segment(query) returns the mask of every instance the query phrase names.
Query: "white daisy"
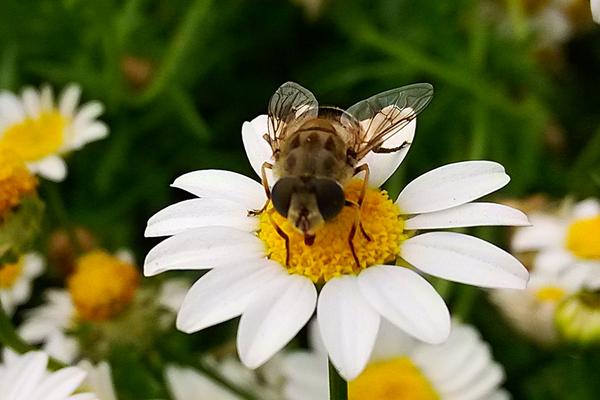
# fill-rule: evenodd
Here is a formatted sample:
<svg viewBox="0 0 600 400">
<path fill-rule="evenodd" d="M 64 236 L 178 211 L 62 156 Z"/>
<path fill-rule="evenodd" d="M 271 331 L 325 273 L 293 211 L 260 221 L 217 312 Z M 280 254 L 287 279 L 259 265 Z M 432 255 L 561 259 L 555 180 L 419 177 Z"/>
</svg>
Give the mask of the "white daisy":
<svg viewBox="0 0 600 400">
<path fill-rule="evenodd" d="M 554 214 L 538 212 L 530 215 L 532 226 L 518 229 L 512 239 L 512 247 L 515 252 L 537 251 L 532 268 L 553 271 L 557 271 L 570 266 L 575 263 L 600 268 L 600 203 L 595 199 L 590 198 L 575 204 L 566 204 L 561 211 Z"/>
<path fill-rule="evenodd" d="M 348 399 L 393 400 L 407 399 L 416 400 L 452 399 L 469 400 L 497 400 L 510 398 L 507 393 L 498 388 L 505 377 L 501 366 L 493 360 L 489 345 L 482 341 L 477 331 L 471 326 L 455 323 L 446 343 L 439 345 L 434 345 L 418 342 L 388 323 L 382 323 L 375 345 L 373 353 L 365 370 L 356 378 L 349 382 Z M 281 366 L 281 371 L 284 376 L 283 395 L 286 400 L 328 400 L 327 355 L 317 335 L 313 335 L 313 350 L 293 352 L 285 356 Z"/>
<path fill-rule="evenodd" d="M 145 260 L 144 274 L 150 276 L 169 270 L 214 268 L 191 287 L 178 314 L 177 325 L 180 330 L 191 333 L 241 315 L 237 338 L 238 353 L 243 363 L 252 369 L 260 366 L 291 340 L 310 318 L 316 308 L 324 341 L 332 361 L 343 377 L 350 380 L 359 375 L 368 361 L 382 316 L 413 336 L 431 343 L 442 343 L 450 332 L 449 312 L 443 300 L 426 280 L 409 268 L 383 264 L 400 258 L 428 274 L 459 282 L 485 287 L 525 288 L 529 273 L 513 256 L 489 243 L 468 235 L 450 232 L 432 232 L 415 235 L 417 230 L 487 225 L 528 225 L 527 217 L 519 211 L 503 205 L 471 202 L 506 185 L 510 179 L 502 166 L 491 161 L 471 161 L 447 165 L 424 174 L 407 185 L 394 204 L 385 192 L 371 187 L 366 193 L 361 220 L 372 241 L 358 234 L 353 242 L 361 265 L 357 272 L 346 239 L 356 215 L 348 207 L 318 231 L 315 242 L 310 246 L 305 245 L 302 238 L 279 213 L 272 216 L 290 238 L 290 262 L 285 267 L 286 246 L 266 214 L 248 216 L 248 210 L 260 209 L 266 200 L 262 185 L 248 177 L 228 171 L 204 170 L 188 173 L 176 179 L 173 185 L 200 197 L 175 204 L 159 212 L 149 220 L 145 236 L 171 236 L 152 249 Z M 242 133 L 247 154 L 255 172 L 271 157 L 270 148 L 261 136 L 267 131 L 265 115 L 243 125 Z M 379 186 L 392 174 L 406 154 L 406 150 L 390 154 L 370 154 L 366 157 L 371 173 L 370 185 Z M 385 145 L 391 147 L 405 141 L 412 142 L 416 124 L 412 122 Z M 361 181 L 354 181 L 345 188 L 346 199 L 357 199 Z M 318 297 L 315 284 L 323 285 Z"/>
<path fill-rule="evenodd" d="M 39 351 L 34 351 L 19 355 L 5 349 L 3 353 L 3 363 L 0 363 L 0 392 L 2 400 L 98 400 L 97 395 L 90 393 L 82 393 L 74 394 L 80 386 L 86 376 L 85 370 L 75 367 L 66 367 L 53 372 L 47 371 L 48 355 Z"/>
<path fill-rule="evenodd" d="M 117 400 L 117 398 L 112 378 L 110 365 L 106 362 L 101 362 L 94 366 L 90 361 L 83 360 L 78 363 L 78 367 L 86 372 L 86 378 L 80 387 L 84 390 L 88 390 L 96 394 L 97 398 L 96 400 Z"/>
<path fill-rule="evenodd" d="M 594 275 L 594 269 L 586 265 L 574 265 L 569 268 L 554 271 L 550 271 L 542 268 L 533 270 L 530 275 L 530 279 L 527 289 L 518 291 L 518 290 L 499 289 L 491 292 L 491 299 L 498 307 L 508 321 L 520 332 L 541 344 L 548 345 L 555 344 L 560 337 L 556 324 L 556 312 L 565 299 L 584 288 L 591 282 Z"/>
<path fill-rule="evenodd" d="M 66 289 L 50 289 L 45 292 L 45 303 L 29 311 L 26 315 L 23 323 L 18 330 L 23 339 L 32 344 L 42 344 L 42 348 L 53 357 L 66 363 L 71 363 L 81 355 L 81 348 L 78 341 L 72 334 L 82 324 L 89 323 L 100 329 L 104 321 L 114 321 L 133 305 L 137 308 L 134 317 L 143 313 L 142 318 L 147 320 L 145 313 L 152 313 L 155 318 L 158 307 L 165 315 L 159 315 L 159 320 L 166 321 L 161 327 L 167 327 L 172 324 L 174 308 L 182 298 L 184 289 L 180 287 L 182 283 L 174 284 L 168 281 L 158 290 L 164 294 L 158 297 L 153 294 L 135 296 L 140 293 L 138 271 L 129 252 L 119 252 L 114 256 L 102 251 L 96 250 L 85 254 L 77 260 L 75 272 L 69 277 Z M 131 335 L 131 329 L 119 332 L 124 335 Z M 107 333 L 118 334 L 119 329 L 111 329 Z M 168 300 L 164 298 L 166 292 L 173 297 Z M 146 301 L 145 297 L 151 297 L 151 302 Z M 135 323 L 127 320 L 124 324 Z"/>
<path fill-rule="evenodd" d="M 103 112 L 103 106 L 97 101 L 89 102 L 78 108 L 81 89 L 77 84 L 70 84 L 64 90 L 56 105 L 50 86 L 43 86 L 39 91 L 30 87 L 24 89 L 20 98 L 9 91 L 0 91 L 0 148 L 7 148 L 17 153 L 27 164 L 31 171 L 51 180 L 60 181 L 66 177 L 66 165 L 61 156 L 90 142 L 104 138 L 108 133 L 107 125 L 95 119 Z"/>
<path fill-rule="evenodd" d="M 22 256 L 14 263 L 10 263 L 0 264 L 0 301 L 5 312 L 11 316 L 17 306 L 23 304 L 30 298 L 31 294 L 32 281 L 43 273 L 44 263 L 42 259 L 38 254 L 33 253 L 29 253 Z"/>
</svg>

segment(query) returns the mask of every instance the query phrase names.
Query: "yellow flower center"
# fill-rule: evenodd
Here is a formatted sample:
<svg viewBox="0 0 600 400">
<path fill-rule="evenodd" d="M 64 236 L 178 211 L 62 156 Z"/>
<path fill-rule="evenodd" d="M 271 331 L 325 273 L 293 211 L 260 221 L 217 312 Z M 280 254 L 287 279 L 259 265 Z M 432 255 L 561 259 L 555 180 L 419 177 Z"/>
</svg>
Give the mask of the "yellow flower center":
<svg viewBox="0 0 600 400">
<path fill-rule="evenodd" d="M 11 263 L 5 264 L 0 266 L 0 289 L 4 289 L 11 288 L 16 281 L 21 275 L 23 268 L 23 258 L 21 258 L 15 263 Z"/>
<path fill-rule="evenodd" d="M 557 302 L 561 300 L 565 296 L 565 292 L 563 288 L 552 286 L 546 286 L 548 287 L 543 287 L 539 289 L 535 292 L 535 296 L 538 301 L 543 302 Z"/>
<path fill-rule="evenodd" d="M 600 259 L 600 215 L 590 218 L 577 220 L 569 226 L 566 245 L 569 250 L 578 257 L 588 259 Z"/>
<path fill-rule="evenodd" d="M 135 266 L 119 259 L 103 251 L 92 251 L 78 259 L 75 272 L 68 280 L 68 287 L 74 304 L 81 319 L 93 321 L 100 321 L 109 319 L 117 315 L 132 301 L 139 282 L 139 274 Z"/>
<path fill-rule="evenodd" d="M 362 269 L 374 265 L 378 265 L 395 260 L 399 254 L 401 242 L 408 237 L 403 232 L 404 221 L 397 206 L 390 200 L 386 192 L 369 188 L 364 199 L 360 219 L 364 229 L 371 240 L 368 240 L 358 228 L 353 241 L 360 267 L 356 266 L 348 241 L 349 235 L 357 213 L 356 208 L 345 207 L 340 214 L 323 225 L 316 233 L 316 239 L 312 245 L 306 245 L 302 235 L 282 216 L 275 212 L 271 214 L 274 221 L 289 237 L 289 263 L 287 267 L 290 273 L 304 275 L 316 283 L 326 281 L 336 276 L 347 274 L 356 274 Z M 260 217 L 260 227 L 258 235 L 266 245 L 268 258 L 285 265 L 286 253 L 285 241 L 277 232 L 266 211 Z M 356 180 L 347 185 L 345 190 L 346 200 L 358 201 L 363 181 Z"/>
<path fill-rule="evenodd" d="M 64 137 L 64 131 L 67 124 L 68 120 L 57 111 L 43 112 L 36 118 L 28 118 L 7 128 L 0 139 L 0 148 L 6 148 L 11 150 L 18 154 L 25 162 L 37 161 L 51 154 L 58 152 L 63 143 Z"/>
<path fill-rule="evenodd" d="M 372 362 L 366 368 L 357 378 L 349 383 L 349 400 L 436 400 L 440 398 L 430 382 L 408 357 L 400 357 L 387 360 Z"/>
<path fill-rule="evenodd" d="M 35 190 L 37 183 L 36 178 L 30 174 L 23 161 L 13 152 L 0 148 L 0 221 L 13 208 L 19 205 L 23 197 Z"/>
</svg>

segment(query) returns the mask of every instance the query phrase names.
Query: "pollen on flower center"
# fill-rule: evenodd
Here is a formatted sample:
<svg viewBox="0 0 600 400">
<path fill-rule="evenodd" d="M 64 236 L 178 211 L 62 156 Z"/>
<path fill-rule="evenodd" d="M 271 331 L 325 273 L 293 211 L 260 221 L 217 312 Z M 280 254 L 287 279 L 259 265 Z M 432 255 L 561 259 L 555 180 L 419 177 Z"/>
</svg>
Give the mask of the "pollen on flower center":
<svg viewBox="0 0 600 400">
<path fill-rule="evenodd" d="M 103 251 L 92 251 L 78 259 L 75 271 L 68 280 L 68 287 L 74 304 L 81 319 L 95 321 L 107 320 L 115 316 L 131 303 L 139 283 L 139 273 L 133 265 L 123 261 Z"/>
<path fill-rule="evenodd" d="M 0 289 L 4 289 L 12 287 L 17 280 L 21 276 L 23 269 L 23 257 L 15 263 L 8 263 L 0 266 Z"/>
<path fill-rule="evenodd" d="M 30 174 L 24 163 L 15 153 L 5 149 L 0 148 L 0 221 L 14 207 L 20 204 L 22 198 L 26 195 L 34 191 L 37 185 L 37 181 L 35 177 Z"/>
<path fill-rule="evenodd" d="M 57 111 L 41 113 L 37 118 L 28 118 L 7 128 L 0 140 L 0 148 L 4 148 L 12 150 L 20 157 L 27 162 L 39 160 L 49 155 L 57 152 L 63 144 L 64 136 L 64 130 L 67 124 L 68 120 Z"/>
<path fill-rule="evenodd" d="M 373 362 L 369 364 L 363 372 L 354 380 L 349 383 L 349 400 L 361 400 L 365 399 L 376 400 L 435 400 L 440 398 L 430 382 L 408 357 L 398 357 L 392 359 Z"/>
<path fill-rule="evenodd" d="M 595 216 L 595 217 L 577 220 L 569 226 L 567 237 L 567 248 L 579 257 L 589 259 L 600 259 L 600 215 Z"/>
<path fill-rule="evenodd" d="M 559 287 L 553 286 L 549 286 L 538 289 L 535 293 L 535 296 L 539 302 L 552 302 L 554 303 L 559 301 L 566 295 L 565 290 Z"/>
<path fill-rule="evenodd" d="M 316 233 L 315 242 L 310 246 L 305 244 L 302 235 L 296 231 L 286 218 L 276 213 L 272 214 L 274 221 L 290 237 L 290 250 L 288 272 L 307 276 L 314 282 L 322 282 L 343 274 L 356 274 L 358 269 L 352 255 L 348 242 L 349 233 L 354 222 L 357 210 L 351 207 L 345 207 L 339 215 L 322 226 Z M 371 237 L 370 242 L 358 229 L 353 241 L 361 269 L 395 260 L 399 254 L 401 242 L 408 237 L 403 232 L 404 221 L 397 206 L 390 200 L 386 192 L 375 189 L 368 189 L 363 204 L 360 219 L 366 232 Z M 268 257 L 284 265 L 286 258 L 285 241 L 277 232 L 266 212 L 260 216 L 260 227 L 258 235 L 266 245 Z M 357 201 L 362 185 L 362 181 L 354 180 L 345 189 L 346 199 Z"/>
</svg>

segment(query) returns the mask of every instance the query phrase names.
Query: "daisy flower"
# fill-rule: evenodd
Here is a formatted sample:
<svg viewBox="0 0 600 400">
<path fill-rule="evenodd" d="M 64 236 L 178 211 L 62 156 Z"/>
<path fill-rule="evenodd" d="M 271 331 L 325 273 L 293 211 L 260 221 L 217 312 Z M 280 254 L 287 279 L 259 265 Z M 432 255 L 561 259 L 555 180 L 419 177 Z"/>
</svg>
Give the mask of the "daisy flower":
<svg viewBox="0 0 600 400">
<path fill-rule="evenodd" d="M 546 270 L 559 270 L 570 266 L 575 263 L 600 268 L 600 203 L 595 199 L 591 198 L 574 204 L 565 203 L 564 208 L 555 214 L 540 212 L 533 213 L 529 216 L 533 226 L 518 229 L 512 239 L 512 247 L 515 252 L 537 251 L 533 264 L 533 268 L 540 268 Z"/>
<path fill-rule="evenodd" d="M 555 344 L 561 338 L 556 322 L 557 310 L 565 300 L 587 286 L 593 278 L 595 270 L 586 265 L 575 265 L 570 268 L 558 270 L 546 270 L 542 268 L 535 269 L 531 272 L 528 287 L 524 290 L 515 290 L 501 289 L 493 290 L 490 294 L 491 299 L 500 310 L 506 319 L 521 333 L 539 343 L 545 345 Z"/>
<path fill-rule="evenodd" d="M 303 238 L 280 214 L 272 214 L 275 221 L 290 238 L 290 259 L 286 266 L 286 246 L 266 212 L 254 217 L 247 211 L 260 209 L 266 201 L 264 189 L 259 182 L 234 172 L 219 170 L 202 170 L 188 173 L 176 179 L 172 186 L 185 190 L 199 197 L 172 205 L 154 215 L 148 222 L 146 236 L 172 236 L 155 246 L 146 256 L 144 274 L 150 276 L 169 270 L 211 270 L 199 279 L 189 291 L 178 314 L 177 325 L 180 330 L 191 333 L 241 315 L 237 336 L 237 349 L 242 362 L 251 369 L 260 366 L 288 343 L 309 320 L 316 308 L 321 332 L 331 360 L 344 378 L 350 380 L 358 376 L 368 362 L 382 317 L 413 336 L 430 343 L 441 343 L 448 337 L 450 329 L 449 312 L 443 300 L 426 280 L 410 268 L 386 264 L 400 259 L 427 274 L 482 287 L 525 288 L 529 273 L 513 256 L 489 243 L 465 234 L 449 232 L 429 232 L 420 234 L 416 231 L 482 225 L 528 225 L 528 219 L 520 211 L 498 204 L 473 201 L 506 185 L 510 179 L 500 164 L 488 161 L 459 162 L 438 168 L 419 177 L 406 186 L 394 203 L 385 191 L 377 189 L 396 169 L 406 154 L 409 146 L 393 154 L 370 154 L 365 157 L 371 173 L 360 219 L 371 240 L 356 234 L 354 245 L 360 268 L 354 262 L 347 240 L 356 213 L 348 208 L 320 228 L 312 245 L 305 245 Z M 242 133 L 247 155 L 255 171 L 272 156 L 271 149 L 262 137 L 267 130 L 267 116 L 260 116 L 243 126 Z M 415 120 L 385 143 L 386 148 L 412 142 L 416 125 Z M 354 180 L 345 189 L 346 199 L 357 200 L 362 182 Z"/>
<path fill-rule="evenodd" d="M 77 84 L 70 84 L 64 90 L 56 104 L 50 86 L 43 86 L 40 91 L 29 87 L 24 89 L 20 97 L 8 91 L 0 91 L 0 148 L 11 150 L 24 160 L 31 171 L 53 181 L 60 181 L 65 178 L 67 170 L 62 156 L 70 151 L 79 149 L 87 143 L 107 137 L 108 127 L 96 119 L 103 111 L 103 107 L 99 102 L 93 101 L 78 107 L 81 89 Z"/>
<path fill-rule="evenodd" d="M 452 331 L 447 341 L 440 345 L 433 345 L 417 341 L 388 323 L 382 323 L 378 334 L 373 353 L 364 371 L 348 384 L 348 399 L 393 400 L 407 399 L 416 400 L 445 400 L 449 399 L 472 400 L 500 400 L 509 398 L 508 394 L 498 387 L 505 377 L 502 367 L 493 360 L 489 345 L 482 341 L 478 332 L 471 326 L 454 323 Z M 294 351 L 286 355 L 281 363 L 281 370 L 284 377 L 283 396 L 286 400 L 328 400 L 327 353 L 315 329 L 311 326 L 312 351 Z"/>
<path fill-rule="evenodd" d="M 50 289 L 46 291 L 44 304 L 27 312 L 23 323 L 19 328 L 19 332 L 23 339 L 32 344 L 43 344 L 42 348 L 53 357 L 66 363 L 71 363 L 81 355 L 82 346 L 75 334 L 81 326 L 86 325 L 93 329 L 97 336 L 93 343 L 94 350 L 102 352 L 114 340 L 127 343 L 135 340 L 141 345 L 141 333 L 135 330 L 155 329 L 156 321 L 163 321 L 156 315 L 168 314 L 168 323 L 172 325 L 173 313 L 172 308 L 178 305 L 177 298 L 182 299 L 184 290 L 182 282 L 174 284 L 167 281 L 168 287 L 158 290 L 174 296 L 169 303 L 164 303 L 164 294 L 158 299 L 153 291 L 145 291 L 139 288 L 139 273 L 129 252 L 118 252 L 114 255 L 98 250 L 85 253 L 77 261 L 74 273 L 67 279 L 67 289 Z M 164 328 L 169 325 L 165 324 L 158 328 Z M 85 346 L 87 351 L 91 349 Z M 152 323 L 152 327 L 147 326 Z"/>
<path fill-rule="evenodd" d="M 3 353 L 3 361 L 0 365 L 0 391 L 3 400 L 83 400 L 98 400 L 97 395 L 90 393 L 78 393 L 77 390 L 86 377 L 86 373 L 83 369 L 75 367 L 66 367 L 53 372 L 47 371 L 48 355 L 39 351 L 34 351 L 19 355 L 5 349 Z"/>
<path fill-rule="evenodd" d="M 4 310 L 8 315 L 12 315 L 16 307 L 27 302 L 31 295 L 32 280 L 41 275 L 44 268 L 44 263 L 42 259 L 38 254 L 33 253 L 29 253 L 20 257 L 16 262 L 0 264 L 0 301 Z"/>
</svg>

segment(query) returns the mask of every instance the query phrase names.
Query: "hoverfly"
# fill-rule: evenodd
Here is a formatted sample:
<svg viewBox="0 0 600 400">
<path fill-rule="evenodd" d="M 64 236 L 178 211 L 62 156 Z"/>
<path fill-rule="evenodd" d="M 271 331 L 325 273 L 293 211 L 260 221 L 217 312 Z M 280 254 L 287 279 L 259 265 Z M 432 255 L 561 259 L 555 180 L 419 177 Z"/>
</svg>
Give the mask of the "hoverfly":
<svg viewBox="0 0 600 400">
<path fill-rule="evenodd" d="M 357 209 L 356 218 L 348 236 L 348 243 L 356 264 L 360 265 L 354 248 L 353 239 L 359 227 L 367 240 L 371 240 L 360 222 L 360 210 L 365 196 L 369 178 L 369 166 L 361 161 L 369 153 L 391 153 L 399 151 L 410 144 L 406 141 L 398 146 L 389 148 L 384 146 L 385 142 L 397 133 L 416 117 L 432 101 L 433 87 L 426 83 L 414 84 L 386 91 L 359 102 L 345 110 L 334 107 L 320 107 L 314 95 L 308 90 L 292 81 L 280 86 L 271 98 L 268 107 L 268 131 L 263 137 L 271 147 L 274 163 L 265 162 L 261 169 L 261 179 L 268 199 L 261 210 L 249 211 L 255 215 L 267 210 L 270 201 L 274 205 L 268 212 L 276 212 L 287 219 L 303 236 L 306 245 L 312 245 L 319 227 L 339 214 L 345 206 Z M 358 201 L 354 202 L 345 198 L 344 187 L 353 177 L 363 172 L 363 184 Z M 289 264 L 289 237 L 268 214 L 277 232 L 286 242 L 286 265 Z M 266 169 L 271 169 L 277 178 L 272 188 L 267 180 Z"/>
</svg>

